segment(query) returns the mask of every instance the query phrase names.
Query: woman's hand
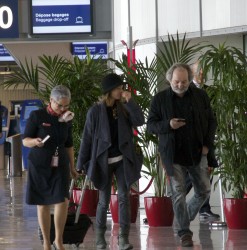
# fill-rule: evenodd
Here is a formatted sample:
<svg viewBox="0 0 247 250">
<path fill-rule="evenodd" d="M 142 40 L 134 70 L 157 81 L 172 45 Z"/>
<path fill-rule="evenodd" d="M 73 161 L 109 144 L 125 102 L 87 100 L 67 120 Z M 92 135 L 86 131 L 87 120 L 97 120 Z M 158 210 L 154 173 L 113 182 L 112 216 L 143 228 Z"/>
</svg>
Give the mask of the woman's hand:
<svg viewBox="0 0 247 250">
<path fill-rule="evenodd" d="M 29 137 L 22 140 L 24 146 L 27 147 L 31 148 L 34 147 L 43 147 L 44 145 L 44 143 L 43 143 L 41 138 L 37 137 L 39 138 L 31 138 Z"/>
<path fill-rule="evenodd" d="M 33 138 L 35 146 L 39 147 L 43 147 L 44 145 L 44 143 L 43 143 L 41 138 L 35 138 L 34 140 Z"/>
<path fill-rule="evenodd" d="M 77 179 L 78 177 L 82 175 L 81 173 L 77 172 L 78 171 L 74 168 L 71 168 L 70 172 L 71 176 L 73 179 Z"/>
<path fill-rule="evenodd" d="M 130 102 L 129 101 L 131 98 L 131 92 L 127 91 L 123 91 L 122 93 L 122 97 L 126 102 Z"/>
</svg>

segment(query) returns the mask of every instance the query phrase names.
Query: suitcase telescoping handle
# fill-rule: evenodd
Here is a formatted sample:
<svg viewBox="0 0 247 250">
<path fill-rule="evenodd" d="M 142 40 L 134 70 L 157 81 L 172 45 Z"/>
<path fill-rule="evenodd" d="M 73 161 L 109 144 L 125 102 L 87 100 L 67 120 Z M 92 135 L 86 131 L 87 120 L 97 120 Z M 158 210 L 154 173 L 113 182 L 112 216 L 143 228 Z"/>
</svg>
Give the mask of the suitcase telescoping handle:
<svg viewBox="0 0 247 250">
<path fill-rule="evenodd" d="M 78 223 L 79 218 L 82 205 L 83 200 L 84 198 L 85 192 L 88 182 L 88 178 L 89 177 L 85 176 L 84 184 L 82 185 L 81 190 L 81 194 L 78 206 L 76 210 L 75 221 L 74 223 L 76 223 L 74 224 Z M 70 192 L 70 198 L 72 194 L 72 192 L 74 185 L 75 180 L 74 179 L 71 181 Z"/>
</svg>

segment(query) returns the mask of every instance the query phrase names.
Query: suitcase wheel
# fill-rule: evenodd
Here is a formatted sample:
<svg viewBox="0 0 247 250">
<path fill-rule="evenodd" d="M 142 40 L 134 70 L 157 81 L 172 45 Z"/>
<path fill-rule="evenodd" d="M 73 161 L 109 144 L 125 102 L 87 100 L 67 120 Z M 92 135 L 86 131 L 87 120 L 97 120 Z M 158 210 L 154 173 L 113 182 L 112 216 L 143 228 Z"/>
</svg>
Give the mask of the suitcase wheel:
<svg viewBox="0 0 247 250">
<path fill-rule="evenodd" d="M 80 243 L 75 243 L 77 244 L 72 244 L 72 249 L 77 250 L 79 250 Z"/>
</svg>

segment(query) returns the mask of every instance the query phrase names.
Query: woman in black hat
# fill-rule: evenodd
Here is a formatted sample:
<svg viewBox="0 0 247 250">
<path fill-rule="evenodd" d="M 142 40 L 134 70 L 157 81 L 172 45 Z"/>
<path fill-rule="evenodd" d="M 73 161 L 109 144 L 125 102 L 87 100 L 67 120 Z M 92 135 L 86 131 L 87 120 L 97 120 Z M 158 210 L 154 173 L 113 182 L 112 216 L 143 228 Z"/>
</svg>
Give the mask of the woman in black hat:
<svg viewBox="0 0 247 250">
<path fill-rule="evenodd" d="M 105 249 L 107 244 L 105 238 L 107 211 L 110 203 L 112 178 L 114 174 L 117 181 L 118 190 L 119 212 L 119 222 L 120 226 L 119 239 L 119 249 L 131 249 L 133 248 L 128 239 L 130 223 L 129 202 L 129 196 L 130 186 L 140 178 L 140 172 L 142 164 L 142 159 L 136 155 L 133 139 L 133 127 L 140 126 L 144 124 L 144 117 L 140 107 L 134 101 L 131 97 L 131 93 L 123 90 L 123 81 L 117 74 L 111 73 L 104 77 L 102 84 L 103 95 L 101 96 L 100 101 L 89 109 L 86 120 L 79 153 L 77 165 L 77 170 L 83 170 L 99 191 L 99 199 L 96 216 L 96 241 L 97 249 Z"/>
</svg>

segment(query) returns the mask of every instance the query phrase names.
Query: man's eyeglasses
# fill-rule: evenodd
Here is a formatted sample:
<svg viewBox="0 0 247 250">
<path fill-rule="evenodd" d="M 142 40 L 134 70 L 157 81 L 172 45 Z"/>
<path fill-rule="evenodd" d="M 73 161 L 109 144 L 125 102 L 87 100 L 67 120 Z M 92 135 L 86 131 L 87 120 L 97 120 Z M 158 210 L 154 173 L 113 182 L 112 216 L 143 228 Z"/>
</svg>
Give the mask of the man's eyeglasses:
<svg viewBox="0 0 247 250">
<path fill-rule="evenodd" d="M 68 109 L 70 105 L 69 104 L 67 105 L 63 105 L 57 102 L 56 100 L 52 99 L 56 104 L 59 109 Z"/>
</svg>

